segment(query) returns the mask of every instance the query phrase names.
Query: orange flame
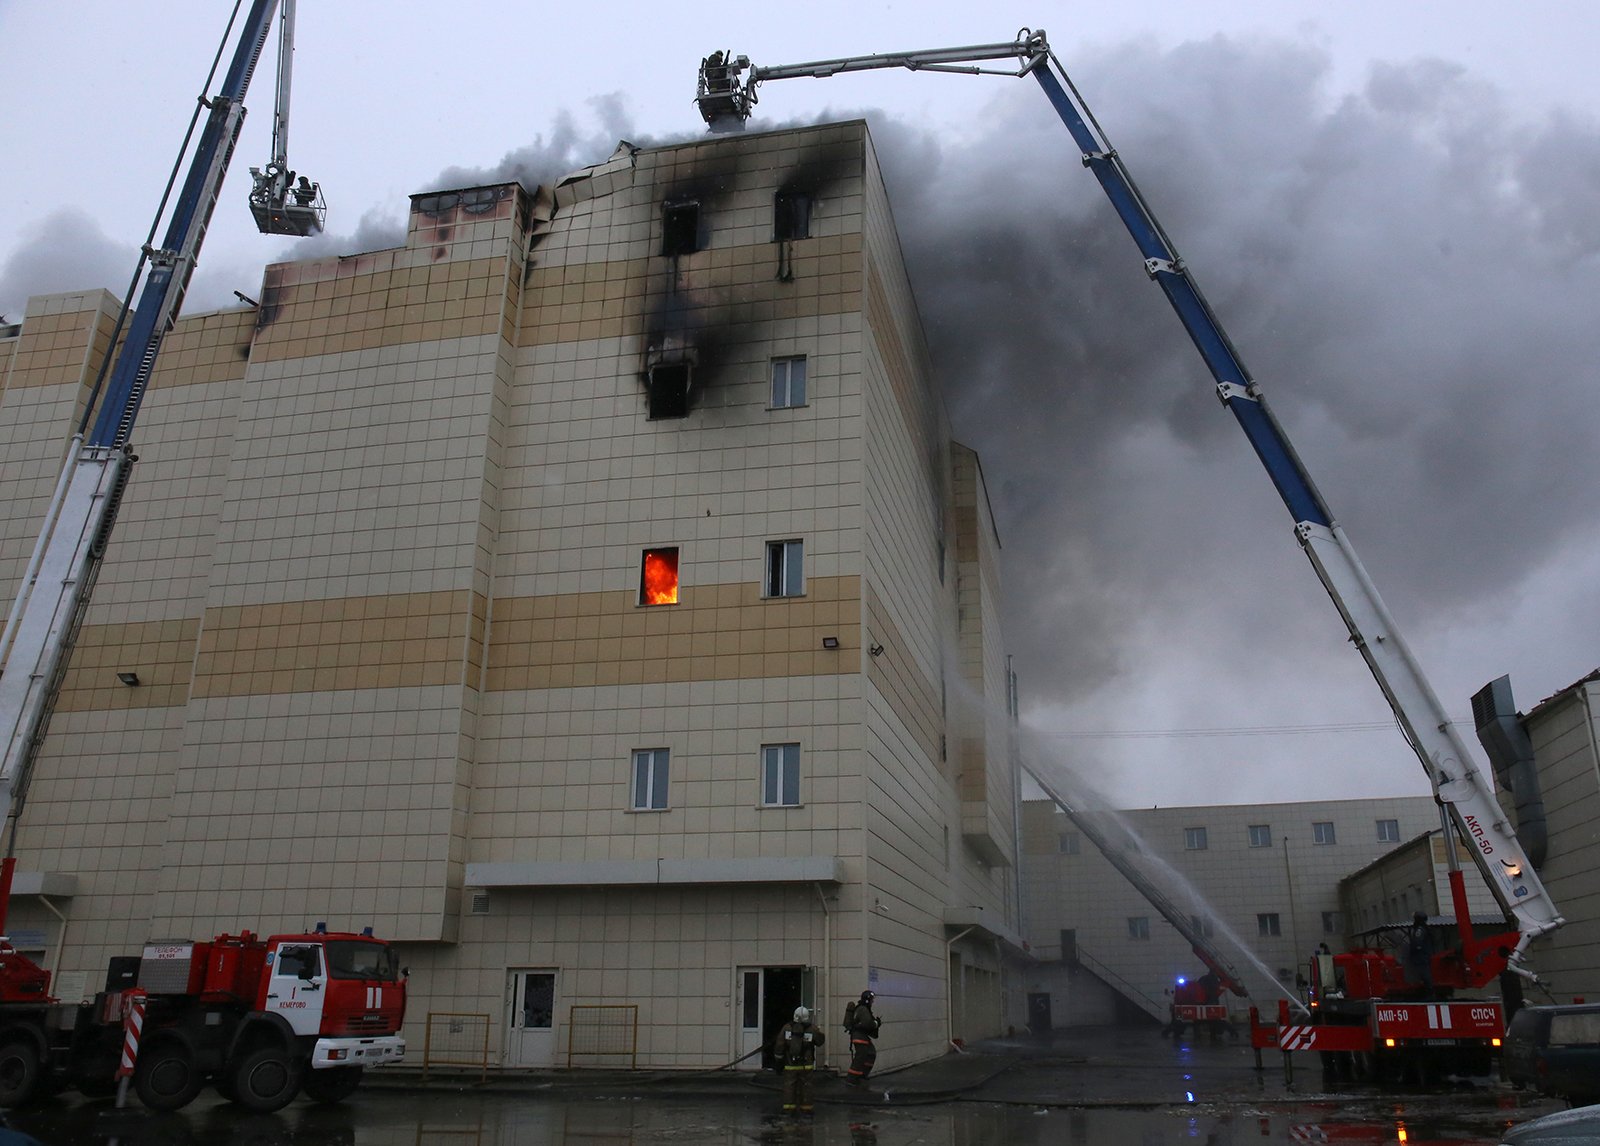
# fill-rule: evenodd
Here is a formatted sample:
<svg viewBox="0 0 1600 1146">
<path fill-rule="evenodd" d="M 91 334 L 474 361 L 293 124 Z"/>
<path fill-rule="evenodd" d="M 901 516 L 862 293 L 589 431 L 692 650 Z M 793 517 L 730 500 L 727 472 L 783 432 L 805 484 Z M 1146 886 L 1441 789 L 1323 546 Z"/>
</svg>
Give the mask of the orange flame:
<svg viewBox="0 0 1600 1146">
<path fill-rule="evenodd" d="M 643 602 L 648 605 L 672 604 L 678 602 L 678 553 L 676 549 L 649 550 L 644 554 L 643 573 Z"/>
</svg>

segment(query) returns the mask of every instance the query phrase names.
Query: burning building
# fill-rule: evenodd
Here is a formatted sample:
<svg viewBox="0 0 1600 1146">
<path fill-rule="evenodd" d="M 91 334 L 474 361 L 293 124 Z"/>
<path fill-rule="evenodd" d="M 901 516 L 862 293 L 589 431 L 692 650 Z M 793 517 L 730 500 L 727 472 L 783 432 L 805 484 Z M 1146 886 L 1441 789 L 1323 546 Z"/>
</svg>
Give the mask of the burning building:
<svg viewBox="0 0 1600 1146">
<path fill-rule="evenodd" d="M 268 267 L 258 307 L 183 317 L 167 341 L 144 406 L 135 475 L 18 825 L 13 939 L 56 970 L 62 993 L 93 989 L 107 959 L 150 937 L 365 924 L 406 945 L 417 1047 L 431 1011 L 487 1015 L 492 1063 L 709 1067 L 752 1054 L 801 1001 L 835 1024 L 846 1001 L 871 986 L 895 1024 L 882 1056 L 892 1066 L 1022 1023 L 1011 687 L 998 619 L 998 545 L 976 456 L 950 439 L 869 134 L 859 121 L 618 153 L 545 189 L 506 184 L 414 196 L 404 247 Z M 0 332 L 0 589 L 15 592 L 61 455 L 109 338 L 114 300 L 102 291 L 34 298 L 20 327 Z"/>
</svg>

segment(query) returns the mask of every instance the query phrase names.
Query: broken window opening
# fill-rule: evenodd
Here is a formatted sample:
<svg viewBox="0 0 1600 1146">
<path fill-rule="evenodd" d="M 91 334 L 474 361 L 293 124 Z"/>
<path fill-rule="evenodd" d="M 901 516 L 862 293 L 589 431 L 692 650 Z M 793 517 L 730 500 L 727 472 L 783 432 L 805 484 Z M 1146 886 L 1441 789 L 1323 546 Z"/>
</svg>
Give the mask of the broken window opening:
<svg viewBox="0 0 1600 1146">
<path fill-rule="evenodd" d="M 774 241 L 780 242 L 808 238 L 812 211 L 812 197 L 807 193 L 795 191 L 780 191 L 775 194 L 774 207 Z"/>
<path fill-rule="evenodd" d="M 767 543 L 767 564 L 764 590 L 767 597 L 796 597 L 804 595 L 803 564 L 803 542 L 798 539 Z"/>
<path fill-rule="evenodd" d="M 689 392 L 691 381 L 691 364 L 686 361 L 654 364 L 649 370 L 647 390 L 648 404 L 648 416 L 651 420 L 685 418 L 689 409 Z"/>
<path fill-rule="evenodd" d="M 803 407 L 807 404 L 806 384 L 807 376 L 807 362 L 804 356 L 774 358 L 771 363 L 771 409 Z"/>
<path fill-rule="evenodd" d="M 698 201 L 686 200 L 664 204 L 662 211 L 663 228 L 661 253 L 666 256 L 675 256 L 692 253 L 701 249 L 700 232 L 700 206 Z"/>
<path fill-rule="evenodd" d="M 662 605 L 679 603 L 679 550 L 675 547 L 645 549 L 642 560 L 639 602 L 643 605 Z"/>
</svg>

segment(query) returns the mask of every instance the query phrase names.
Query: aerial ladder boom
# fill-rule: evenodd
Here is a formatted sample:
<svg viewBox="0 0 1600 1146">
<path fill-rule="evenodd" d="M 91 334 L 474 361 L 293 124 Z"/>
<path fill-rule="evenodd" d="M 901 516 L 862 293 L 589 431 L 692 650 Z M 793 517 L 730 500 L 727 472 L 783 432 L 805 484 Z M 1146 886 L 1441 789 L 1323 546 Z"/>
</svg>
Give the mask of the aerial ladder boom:
<svg viewBox="0 0 1600 1146">
<path fill-rule="evenodd" d="M 278 45 L 278 69 L 273 132 L 273 156 L 264 169 L 250 167 L 253 180 L 250 205 L 259 230 L 264 233 L 305 237 L 322 232 L 325 223 L 326 207 L 319 184 L 297 174 L 288 166 L 288 136 L 295 16 L 295 0 L 283 0 Z"/>
<path fill-rule="evenodd" d="M 1295 522 L 1295 533 L 1428 776 L 1447 815 L 1471 849 L 1489 887 L 1521 934 L 1507 964 L 1520 972 L 1529 942 L 1565 922 L 1522 848 L 1489 783 L 1426 680 L 1349 541 L 1317 489 L 1188 268 L 1161 227 L 1127 169 L 1049 47 L 1044 32 L 1024 29 L 1013 43 L 866 56 L 773 67 L 750 67 L 745 56 L 728 60 L 721 52 L 702 61 L 697 104 L 713 130 L 731 130 L 748 117 L 756 101 L 755 85 L 766 80 L 892 67 L 1034 77 L 1078 146 L 1084 165 L 1093 172 L 1139 249 L 1146 272 L 1160 286 L 1209 369 L 1219 397 L 1236 418 Z M 1007 57 L 1017 66 L 1003 71 L 980 65 Z M 1460 868 L 1452 868 L 1452 889 L 1460 887 Z M 1463 917 L 1457 920 L 1465 939 L 1470 924 Z M 1455 890 L 1458 906 L 1465 894 Z"/>
<path fill-rule="evenodd" d="M 45 733 L 133 463 L 129 440 L 164 338 L 178 314 L 243 123 L 243 99 L 270 28 L 278 0 L 253 0 L 219 92 L 201 101 L 195 115 L 205 119 L 160 247 L 146 245 L 134 280 L 144 279 L 130 320 L 125 308 L 126 336 L 107 375 L 104 367 L 68 450 L 66 462 L 48 506 L 46 518 L 0 638 L 0 818 L 14 820 L 24 802 L 30 771 Z M 14 827 L 4 847 L 7 876 L 15 840 Z M 0 930 L 4 923 L 4 901 L 0 895 Z"/>
</svg>

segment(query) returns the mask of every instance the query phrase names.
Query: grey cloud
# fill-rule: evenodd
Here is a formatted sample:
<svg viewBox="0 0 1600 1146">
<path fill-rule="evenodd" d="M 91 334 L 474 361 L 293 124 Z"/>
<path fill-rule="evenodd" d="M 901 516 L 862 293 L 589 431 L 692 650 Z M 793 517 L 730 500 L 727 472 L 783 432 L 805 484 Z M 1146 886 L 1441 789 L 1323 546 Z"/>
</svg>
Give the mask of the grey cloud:
<svg viewBox="0 0 1600 1146">
<path fill-rule="evenodd" d="M 13 322 L 21 321 L 26 301 L 32 295 L 92 289 L 102 287 L 118 292 L 125 290 L 138 256 L 136 247 L 111 240 L 88 215 L 76 209 L 64 209 L 43 217 L 0 268 L 0 312 Z"/>
<path fill-rule="evenodd" d="M 1427 61 L 1376 68 L 1364 93 L 1326 107 L 1320 92 L 1328 61 L 1308 49 L 1216 39 L 1165 52 L 1138 43 L 1077 65 L 1075 78 L 1192 268 L 1333 506 L 1347 523 L 1396 611 L 1437 623 L 1508 595 L 1569 538 L 1596 530 L 1592 379 L 1600 342 L 1588 310 L 1600 278 L 1592 256 L 1600 130 L 1564 115 L 1531 132 L 1462 69 Z M 1068 699 L 1100 687 L 1108 670 L 1147 653 L 1128 644 L 1134 630 L 1164 632 L 1187 645 L 1215 644 L 1222 666 L 1248 662 L 1250 642 L 1279 639 L 1314 622 L 1254 607 L 1260 578 L 1290 575 L 1288 520 L 1212 392 L 1208 375 L 1041 93 L 1027 83 L 994 98 L 982 138 L 936 145 L 901 123 L 873 125 L 929 337 L 964 438 L 983 454 L 1005 544 L 1011 635 L 1036 691 Z M 1216 598 L 1199 612 L 1177 585 L 1215 585 Z"/>
</svg>

